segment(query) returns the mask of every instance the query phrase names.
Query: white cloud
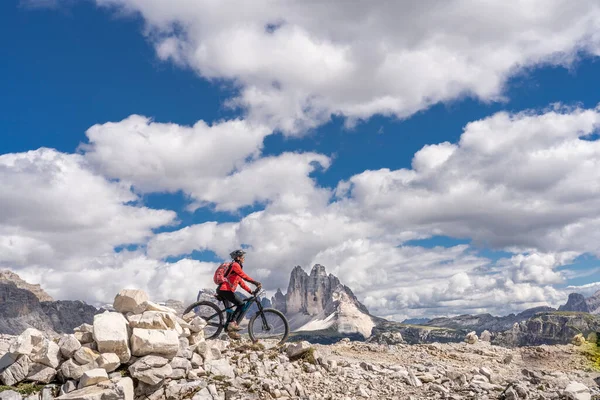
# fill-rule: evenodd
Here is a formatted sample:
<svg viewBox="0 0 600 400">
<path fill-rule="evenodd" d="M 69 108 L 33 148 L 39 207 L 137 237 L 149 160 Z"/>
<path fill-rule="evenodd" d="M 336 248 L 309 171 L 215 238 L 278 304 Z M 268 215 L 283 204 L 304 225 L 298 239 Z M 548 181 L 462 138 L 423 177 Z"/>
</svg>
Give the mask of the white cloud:
<svg viewBox="0 0 600 400">
<path fill-rule="evenodd" d="M 263 126 L 255 126 L 243 120 L 224 121 L 210 126 L 199 120 L 193 127 L 153 122 L 143 116 L 133 115 L 119 122 L 113 122 L 93 126 L 86 132 L 90 142 L 80 146 L 86 159 L 107 177 L 116 178 L 142 192 L 175 192 L 182 191 L 192 199 L 190 210 L 214 204 L 217 211 L 234 211 L 242 207 L 275 201 L 281 206 L 307 207 L 307 202 L 327 202 L 328 190 L 317 190 L 309 174 L 319 166 L 327 169 L 331 160 L 323 155 L 311 153 L 286 153 L 270 157 L 260 157 L 264 138 L 272 132 Z"/>
<path fill-rule="evenodd" d="M 389 230 L 406 230 L 473 239 L 476 244 L 498 248 L 507 248 L 519 252 L 535 249 L 544 252 L 573 252 L 600 254 L 594 231 L 599 222 L 600 200 L 600 141 L 585 140 L 585 137 L 597 131 L 600 123 L 600 109 L 583 110 L 559 108 L 539 115 L 529 112 L 510 114 L 502 112 L 467 125 L 457 145 L 443 144 L 436 146 L 426 146 L 414 156 L 413 169 L 366 171 L 340 183 L 337 193 L 347 215 L 357 218 L 369 218 L 377 220 Z"/>
<path fill-rule="evenodd" d="M 330 195 L 329 191 L 325 189 L 317 189 L 314 182 L 309 176 L 317 166 L 328 167 L 330 162 L 328 157 L 319 154 L 311 153 L 298 154 L 294 153 L 285 153 L 274 157 L 266 157 L 245 165 L 238 171 L 231 175 L 212 180 L 206 184 L 202 192 L 197 193 L 193 196 L 207 203 L 216 203 L 216 210 L 227 210 L 232 211 L 244 206 L 260 203 L 273 202 L 280 208 L 292 209 L 297 208 L 311 208 L 311 204 L 319 205 L 327 202 Z"/>
<path fill-rule="evenodd" d="M 144 243 L 153 234 L 152 229 L 171 223 L 177 215 L 173 211 L 152 209 L 134 205 L 139 199 L 125 186 L 108 180 L 90 170 L 82 156 L 60 153 L 54 150 L 42 148 L 34 151 L 0 155 L 0 185 L 2 189 L 0 196 L 0 265 L 14 267 L 37 265 L 55 266 L 60 262 L 86 255 L 112 252 L 116 245 Z"/>
<path fill-rule="evenodd" d="M 172 223 L 177 215 L 173 211 L 152 209 L 138 205 L 139 198 L 124 185 L 110 181 L 92 171 L 82 156 L 62 153 L 52 149 L 42 148 L 34 151 L 0 155 L 0 230 L 0 268 L 9 268 L 31 283 L 41 283 L 43 288 L 57 299 L 80 299 L 89 302 L 104 302 L 113 298 L 122 285 L 143 283 L 143 277 L 156 261 L 148 261 L 143 265 L 138 263 L 137 269 L 129 268 L 131 263 L 119 263 L 114 261 L 124 256 L 114 252 L 114 247 L 131 244 L 144 244 L 153 234 L 153 229 Z"/>
<path fill-rule="evenodd" d="M 223 177 L 244 164 L 245 160 L 255 158 L 260 154 L 264 138 L 272 132 L 262 126 L 254 126 L 242 120 L 233 120 L 216 123 L 210 126 L 201 120 L 191 127 L 168 123 L 159 123 L 138 115 L 133 115 L 121 121 L 95 125 L 85 132 L 90 142 L 79 146 L 90 163 L 108 177 L 117 178 L 134 185 L 137 189 L 145 192 L 162 191 L 176 192 L 181 189 L 193 195 L 201 193 L 207 180 Z"/>
<path fill-rule="evenodd" d="M 155 302 L 170 299 L 176 299 L 188 304 L 195 300 L 199 289 L 212 286 L 213 263 L 200 262 L 186 259 L 173 263 L 166 263 L 148 257 L 138 251 L 130 252 L 124 251 L 99 258 L 83 258 L 79 261 L 86 262 L 78 269 L 66 271 L 57 270 L 50 273 L 46 270 L 42 277 L 42 286 L 49 294 L 58 299 L 70 298 L 75 299 L 83 299 L 89 303 L 98 305 L 112 304 L 115 296 L 121 289 L 130 288 L 145 290 Z M 29 277 L 40 272 L 30 269 L 25 269 L 19 273 L 24 277 Z"/>
<path fill-rule="evenodd" d="M 146 33 L 154 43 L 159 57 L 193 69 L 205 78 L 233 80 L 240 89 L 239 96 L 231 102 L 248 108 L 250 117 L 294 133 L 327 121 L 332 114 L 346 116 L 350 122 L 379 114 L 405 117 L 438 102 L 451 101 L 467 94 L 488 102 L 501 100 L 507 79 L 538 65 L 558 65 L 567 67 L 581 54 L 599 55 L 600 51 L 600 4 L 594 0 L 534 0 L 516 5 L 500 1 L 451 0 L 431 6 L 428 2 L 401 1 L 354 2 L 350 7 L 346 1 L 313 2 L 299 1 L 273 2 L 265 0 L 251 1 L 192 2 L 185 0 L 95 0 L 101 6 L 114 6 L 141 14 L 146 22 Z"/>
</svg>

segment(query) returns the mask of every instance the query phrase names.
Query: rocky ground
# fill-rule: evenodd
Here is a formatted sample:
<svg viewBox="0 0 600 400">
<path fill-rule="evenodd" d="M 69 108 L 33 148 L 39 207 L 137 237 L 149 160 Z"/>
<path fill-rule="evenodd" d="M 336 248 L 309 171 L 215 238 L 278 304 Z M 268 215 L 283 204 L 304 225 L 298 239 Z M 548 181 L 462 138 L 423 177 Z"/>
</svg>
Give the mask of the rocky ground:
<svg viewBox="0 0 600 400">
<path fill-rule="evenodd" d="M 224 336 L 217 340 L 204 340 L 201 321 L 194 314 L 180 317 L 168 309 L 150 302 L 142 292 L 126 291 L 116 297 L 114 311 L 96 315 L 93 325 L 81 325 L 73 335 L 64 335 L 58 340 L 45 338 L 41 332 L 29 328 L 18 337 L 0 336 L 0 369 L 0 380 L 6 387 L 0 387 L 0 400 L 48 400 L 57 397 L 64 400 L 170 400 L 181 399 L 206 400 L 279 399 L 506 399 L 600 399 L 599 374 L 586 356 L 591 344 L 501 348 L 470 335 L 468 342 L 440 344 L 377 344 L 344 339 L 330 346 L 296 342 L 277 346 L 273 343 L 253 344 L 246 339 L 232 340 Z"/>
<path fill-rule="evenodd" d="M 203 360 L 192 361 L 196 377 L 186 376 L 164 380 L 156 387 L 137 382 L 135 399 L 168 399 L 191 398 L 196 400 L 239 399 L 491 399 L 583 399 L 600 398 L 600 391 L 595 381 L 600 375 L 591 369 L 582 347 L 573 345 L 541 346 L 510 349 L 491 345 L 482 341 L 472 344 L 381 345 L 343 340 L 333 345 L 310 345 L 305 342 L 279 347 L 269 346 L 262 348 L 242 339 L 241 341 L 219 340 L 207 341 L 207 349 L 202 356 Z M 63 398 L 86 399 L 91 397 L 71 395 Z"/>
</svg>

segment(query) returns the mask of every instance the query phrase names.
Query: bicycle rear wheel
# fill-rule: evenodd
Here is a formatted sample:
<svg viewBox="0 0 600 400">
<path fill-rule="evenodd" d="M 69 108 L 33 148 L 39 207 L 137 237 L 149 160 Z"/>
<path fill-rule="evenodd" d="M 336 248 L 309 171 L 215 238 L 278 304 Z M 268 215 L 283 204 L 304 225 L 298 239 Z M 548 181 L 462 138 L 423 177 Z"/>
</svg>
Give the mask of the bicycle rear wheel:
<svg viewBox="0 0 600 400">
<path fill-rule="evenodd" d="M 285 316 L 279 310 L 267 308 L 268 309 L 263 309 L 262 314 L 259 310 L 250 320 L 248 326 L 248 332 L 251 339 L 255 342 L 261 340 L 272 341 L 276 344 L 283 344 L 289 336 L 289 324 Z"/>
<path fill-rule="evenodd" d="M 207 324 L 204 330 L 205 339 L 213 339 L 218 337 L 224 328 L 224 319 L 223 314 L 219 307 L 213 303 L 208 301 L 200 301 L 194 303 L 187 307 L 183 314 L 186 314 L 192 311 L 198 316 L 199 316 L 205 320 Z"/>
</svg>

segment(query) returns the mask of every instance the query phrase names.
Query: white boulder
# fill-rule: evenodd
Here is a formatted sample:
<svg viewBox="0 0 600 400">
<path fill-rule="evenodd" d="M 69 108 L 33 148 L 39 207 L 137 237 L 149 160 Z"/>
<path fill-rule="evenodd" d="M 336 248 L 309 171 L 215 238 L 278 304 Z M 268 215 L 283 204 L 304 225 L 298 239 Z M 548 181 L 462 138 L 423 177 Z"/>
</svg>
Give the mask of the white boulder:
<svg viewBox="0 0 600 400">
<path fill-rule="evenodd" d="M 131 354 L 129 347 L 129 342 L 127 321 L 121 313 L 113 312 L 106 312 L 94 316 L 94 330 L 93 334 L 100 353 L 116 353 L 122 363 L 129 361 Z"/>
<path fill-rule="evenodd" d="M 99 368 L 103 368 L 107 372 L 113 372 L 119 367 L 120 363 L 120 359 L 116 354 L 112 353 L 105 353 L 100 355 L 96 361 Z"/>
<path fill-rule="evenodd" d="M 134 328 L 131 338 L 131 342 L 132 352 L 134 356 L 160 355 L 170 359 L 176 356 L 179 350 L 179 337 L 176 331 L 172 330 L 142 329 L 138 328 Z"/>
<path fill-rule="evenodd" d="M 149 300 L 142 303 L 133 310 L 134 315 L 135 314 L 140 314 L 146 311 L 159 311 L 169 313 L 176 315 L 177 314 L 176 310 L 173 309 L 169 307 L 163 306 L 162 306 Z"/>
<path fill-rule="evenodd" d="M 590 400 L 591 396 L 590 389 L 582 383 L 574 381 L 571 381 L 564 390 L 564 397 L 568 400 Z"/>
<path fill-rule="evenodd" d="M 177 324 L 175 315 L 166 312 L 158 311 L 146 311 L 141 314 L 135 314 L 128 317 L 130 328 L 152 329 L 175 329 Z"/>
<path fill-rule="evenodd" d="M 0 373 L 0 380 L 4 385 L 8 386 L 12 386 L 26 378 L 28 374 L 30 365 L 31 363 L 29 357 L 26 355 L 21 355 L 16 362 L 12 364 Z"/>
<path fill-rule="evenodd" d="M 40 351 L 46 339 L 43 334 L 43 333 L 36 329 L 32 328 L 28 328 L 19 335 L 11 344 L 9 348 L 8 352 L 14 354 L 26 355 L 28 356 L 36 352 Z"/>
<path fill-rule="evenodd" d="M 172 372 L 172 367 L 168 363 L 168 359 L 156 356 L 146 356 L 141 358 L 129 367 L 128 370 L 131 376 L 149 385 L 156 385 L 162 382 L 167 377 L 171 376 Z"/>
<path fill-rule="evenodd" d="M 78 386 L 78 389 L 97 384 L 98 383 L 109 379 L 107 373 L 104 369 L 100 368 L 95 368 L 97 369 L 92 369 L 84 372 L 80 379 Z"/>
<path fill-rule="evenodd" d="M 87 347 L 82 347 L 74 353 L 72 358 L 80 364 L 83 365 L 87 364 L 92 363 L 100 356 L 100 354 Z"/>
<path fill-rule="evenodd" d="M 58 344 L 61 353 L 66 359 L 71 358 L 76 351 L 81 348 L 81 344 L 76 337 L 72 333 L 67 335 L 63 335 L 59 341 Z"/>
<path fill-rule="evenodd" d="M 470 344 L 475 344 L 478 340 L 478 338 L 475 331 L 470 331 L 465 337 L 465 341 Z"/>
<path fill-rule="evenodd" d="M 148 297 L 147 293 L 141 290 L 131 289 L 123 289 L 116 295 L 113 304 L 114 309 L 119 312 L 122 313 L 134 312 L 140 305 L 148 301 Z"/>
<path fill-rule="evenodd" d="M 482 341 L 489 342 L 491 342 L 492 337 L 491 333 L 487 330 L 484 330 L 481 334 L 480 338 L 478 338 Z"/>
<path fill-rule="evenodd" d="M 56 375 L 56 369 L 39 363 L 35 363 L 30 365 L 28 374 L 25 380 L 36 382 L 44 383 L 48 383 L 52 381 Z"/>
</svg>

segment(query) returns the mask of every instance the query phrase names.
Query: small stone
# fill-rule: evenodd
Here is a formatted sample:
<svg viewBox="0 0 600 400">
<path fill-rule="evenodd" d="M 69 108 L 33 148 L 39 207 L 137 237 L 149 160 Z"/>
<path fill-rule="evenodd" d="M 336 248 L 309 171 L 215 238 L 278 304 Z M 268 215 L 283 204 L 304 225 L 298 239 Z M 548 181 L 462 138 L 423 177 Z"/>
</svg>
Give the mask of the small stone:
<svg viewBox="0 0 600 400">
<path fill-rule="evenodd" d="M 79 364 L 84 365 L 91 363 L 93 363 L 99 356 L 100 358 L 100 354 L 86 347 L 80 347 L 73 355 L 73 357 Z"/>
<path fill-rule="evenodd" d="M 54 368 L 38 363 L 34 363 L 29 367 L 29 371 L 26 379 L 29 381 L 43 383 L 48 383 L 52 382 L 56 375 L 56 371 Z"/>
<path fill-rule="evenodd" d="M 120 359 L 116 354 L 112 353 L 104 353 L 99 356 L 96 360 L 98 367 L 103 368 L 107 373 L 115 371 L 119 367 L 120 363 Z"/>
<path fill-rule="evenodd" d="M 72 357 L 75 352 L 81 348 L 81 344 L 73 334 L 63 335 L 57 344 L 59 345 L 61 354 L 67 359 Z"/>
<path fill-rule="evenodd" d="M 492 336 L 491 334 L 488 330 L 484 330 L 481 334 L 479 339 L 482 341 L 487 342 L 491 342 Z"/>
<path fill-rule="evenodd" d="M 465 341 L 470 344 L 475 344 L 478 340 L 478 338 L 475 331 L 470 331 L 465 337 Z"/>
<path fill-rule="evenodd" d="M 68 380 L 68 381 L 64 383 L 61 387 L 59 395 L 60 393 L 61 397 L 62 395 L 73 391 L 77 389 L 77 386 L 75 381 L 73 380 Z"/>
<path fill-rule="evenodd" d="M 93 342 L 93 333 L 91 332 L 75 332 L 74 335 L 77 340 L 82 344 L 88 344 Z"/>
<path fill-rule="evenodd" d="M 83 373 L 82 377 L 81 377 L 78 385 L 78 389 L 93 385 L 103 381 L 108 380 L 108 376 L 106 371 L 100 367 L 95 369 L 89 370 Z"/>
</svg>

